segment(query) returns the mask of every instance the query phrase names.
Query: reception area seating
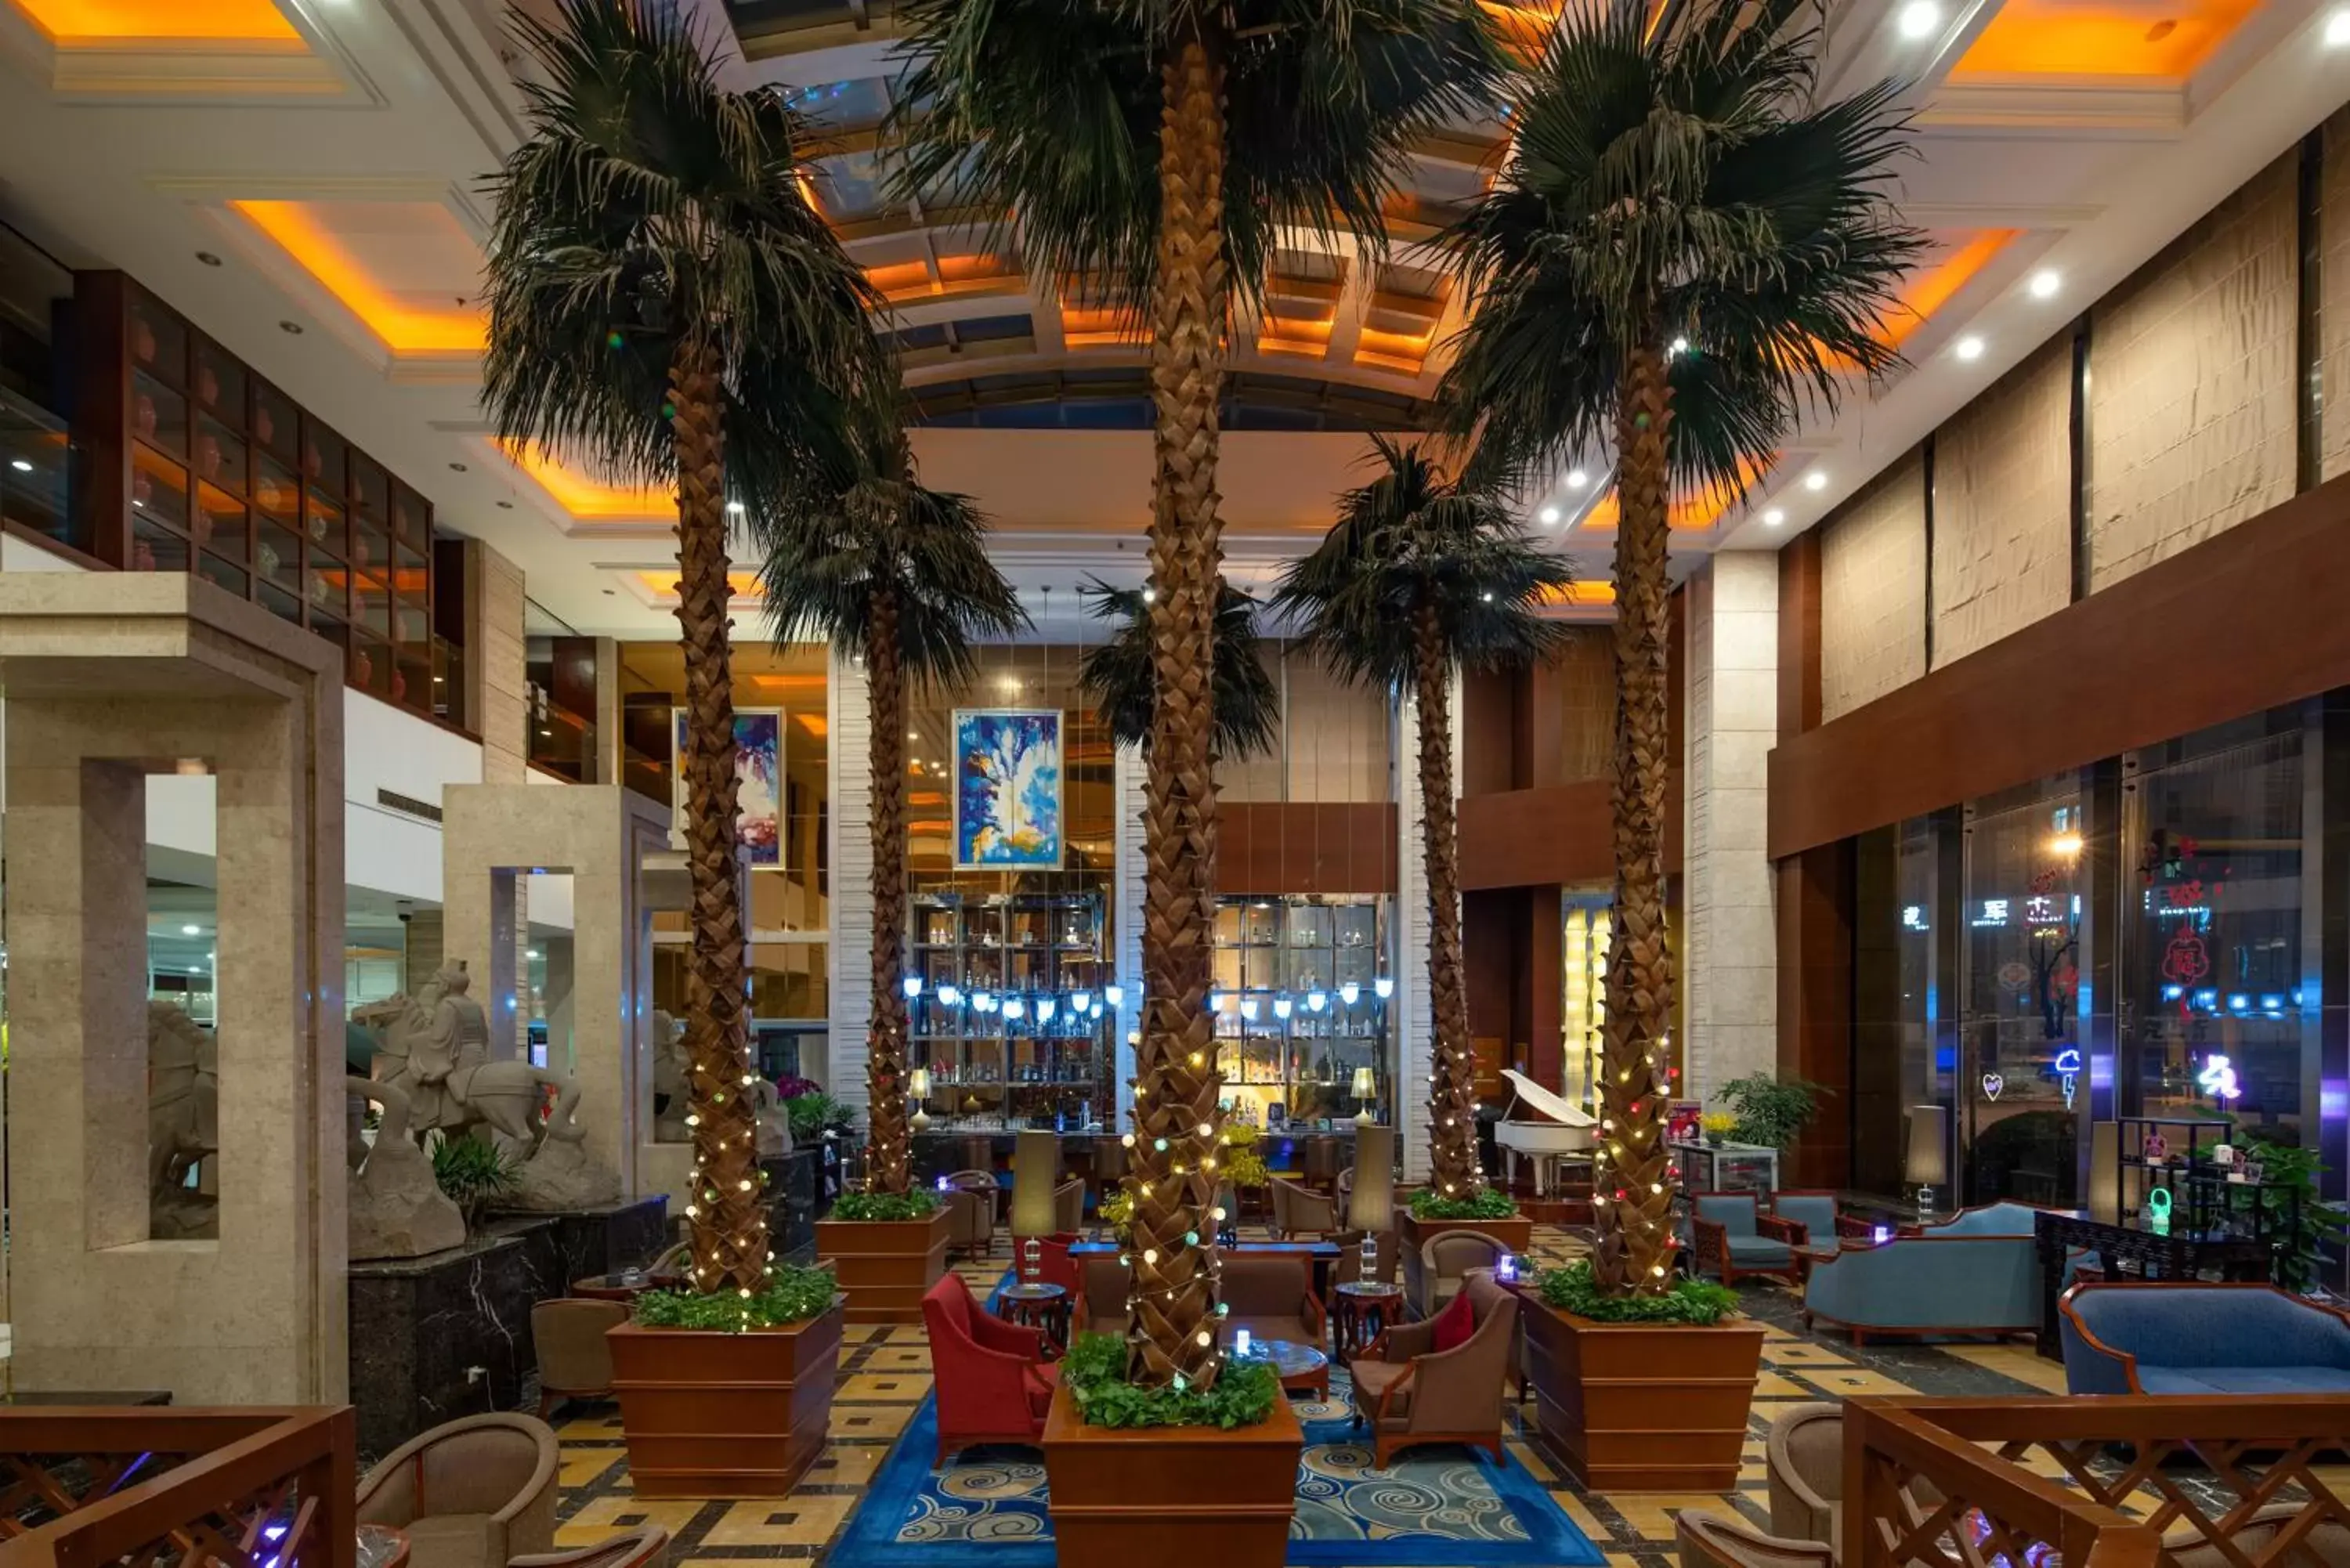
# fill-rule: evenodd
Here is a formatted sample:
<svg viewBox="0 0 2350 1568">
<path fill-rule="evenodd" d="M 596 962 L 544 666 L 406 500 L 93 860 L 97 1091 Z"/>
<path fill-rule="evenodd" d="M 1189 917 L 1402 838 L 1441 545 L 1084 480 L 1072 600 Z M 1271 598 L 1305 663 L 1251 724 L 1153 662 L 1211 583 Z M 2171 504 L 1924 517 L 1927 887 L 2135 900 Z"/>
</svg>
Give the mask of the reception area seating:
<svg viewBox="0 0 2350 1568">
<path fill-rule="evenodd" d="M 559 1448 L 553 1429 L 532 1416 L 490 1412 L 452 1420 L 412 1438 L 384 1458 L 358 1484 L 358 1522 L 388 1525 L 407 1534 L 413 1568 L 504 1568 L 514 1557 L 547 1552 L 554 1547 Z"/>
<path fill-rule="evenodd" d="M 1304 1185 L 1277 1176 L 1271 1178 L 1272 1216 L 1271 1231 L 1277 1240 L 1299 1237 L 1317 1238 L 1339 1229 L 1338 1211 L 1333 1199 Z"/>
<path fill-rule="evenodd" d="M 1468 1320 L 1465 1339 L 1448 1345 L 1448 1335 L 1461 1329 L 1440 1317 L 1392 1327 L 1350 1365 L 1356 1390 L 1355 1421 L 1369 1421 L 1374 1432 L 1375 1465 L 1384 1469 L 1396 1451 L 1417 1444 L 1460 1443 L 1488 1449 L 1498 1460 L 1502 1454 L 1502 1391 L 1510 1374 L 1519 1303 L 1485 1272 L 1470 1277 L 1461 1292 Z"/>
<path fill-rule="evenodd" d="M 2350 1394 L 2350 1315 L 2269 1285 L 2148 1282 L 2078 1284 L 2060 1300 L 2059 1314 L 2067 1389 L 2074 1394 L 2216 1395 Z"/>
<path fill-rule="evenodd" d="M 1794 1246 L 1804 1239 L 1804 1227 L 1762 1210 L 1758 1193 L 1742 1191 L 1691 1193 L 1690 1243 L 1694 1267 L 1700 1272 L 1712 1272 L 1727 1285 L 1752 1277 L 1793 1278 L 1796 1264 Z"/>
<path fill-rule="evenodd" d="M 938 1464 L 962 1449 L 986 1443 L 1032 1444 L 1039 1438 L 1058 1381 L 1056 1369 L 1045 1361 L 1045 1339 L 1041 1330 L 1008 1324 L 982 1309 L 958 1274 L 947 1273 L 924 1296 L 922 1305 L 937 1392 Z"/>
<path fill-rule="evenodd" d="M 1408 1246 L 1403 1249 L 1405 1294 L 1416 1317 L 1428 1318 L 1441 1311 L 1461 1290 L 1470 1270 L 1492 1267 L 1505 1249 L 1491 1238 L 1472 1231 L 1444 1231 L 1424 1241 L 1416 1251 Z"/>
<path fill-rule="evenodd" d="M 1856 1345 L 1876 1337 L 1928 1337 L 2035 1334 L 2039 1321 L 2040 1262 L 2031 1235 L 1948 1233 L 1940 1231 L 1877 1243 L 1846 1241 L 1835 1251 L 1812 1254 L 1804 1290 L 1804 1321 L 1847 1331 Z"/>
</svg>

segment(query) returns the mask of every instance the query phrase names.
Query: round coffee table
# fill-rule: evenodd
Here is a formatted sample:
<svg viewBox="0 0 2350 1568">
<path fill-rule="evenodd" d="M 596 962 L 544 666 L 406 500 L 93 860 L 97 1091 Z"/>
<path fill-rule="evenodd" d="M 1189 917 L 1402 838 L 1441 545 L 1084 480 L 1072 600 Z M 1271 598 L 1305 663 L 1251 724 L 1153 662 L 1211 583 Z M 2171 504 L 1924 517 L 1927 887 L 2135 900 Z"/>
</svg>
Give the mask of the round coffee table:
<svg viewBox="0 0 2350 1568">
<path fill-rule="evenodd" d="M 1274 1369 L 1284 1394 L 1312 1393 L 1326 1401 L 1329 1384 L 1329 1358 L 1320 1347 L 1296 1342 L 1253 1340 L 1246 1354 L 1234 1353 L 1234 1360 L 1269 1365 Z"/>
<path fill-rule="evenodd" d="M 1017 1283 L 999 1291 L 997 1299 L 1003 1315 L 1007 1322 L 1039 1328 L 1056 1349 L 1066 1349 L 1073 1307 L 1067 1289 L 1061 1284 L 1045 1282 Z"/>
<path fill-rule="evenodd" d="M 1341 1283 L 1334 1288 L 1334 1337 L 1336 1360 L 1343 1366 L 1378 1339 L 1388 1324 L 1399 1319 L 1404 1290 L 1399 1284 L 1357 1280 Z"/>
<path fill-rule="evenodd" d="M 578 1297 L 627 1303 L 650 1291 L 677 1289 L 682 1284 L 682 1277 L 670 1274 L 654 1274 L 645 1270 L 619 1272 L 588 1277 L 572 1282 L 571 1293 Z"/>
</svg>

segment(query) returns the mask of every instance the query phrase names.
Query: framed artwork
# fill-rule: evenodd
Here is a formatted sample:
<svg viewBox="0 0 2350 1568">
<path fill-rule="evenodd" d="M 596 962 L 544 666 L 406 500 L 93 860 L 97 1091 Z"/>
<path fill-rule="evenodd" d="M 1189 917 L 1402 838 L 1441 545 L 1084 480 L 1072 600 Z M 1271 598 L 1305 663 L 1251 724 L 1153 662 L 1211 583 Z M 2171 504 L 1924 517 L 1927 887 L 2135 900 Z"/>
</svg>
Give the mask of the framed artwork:
<svg viewBox="0 0 2350 1568">
<path fill-rule="evenodd" d="M 953 713 L 953 840 L 955 867 L 967 870 L 1058 869 L 1064 859 L 1062 713 L 1056 710 L 956 710 Z"/>
<path fill-rule="evenodd" d="M 737 791 L 736 831 L 744 861 L 754 868 L 775 868 L 782 866 L 780 820 L 783 792 L 782 709 L 737 710 L 734 714 Z M 682 848 L 686 837 L 685 710 L 672 710 L 673 843 Z"/>
</svg>

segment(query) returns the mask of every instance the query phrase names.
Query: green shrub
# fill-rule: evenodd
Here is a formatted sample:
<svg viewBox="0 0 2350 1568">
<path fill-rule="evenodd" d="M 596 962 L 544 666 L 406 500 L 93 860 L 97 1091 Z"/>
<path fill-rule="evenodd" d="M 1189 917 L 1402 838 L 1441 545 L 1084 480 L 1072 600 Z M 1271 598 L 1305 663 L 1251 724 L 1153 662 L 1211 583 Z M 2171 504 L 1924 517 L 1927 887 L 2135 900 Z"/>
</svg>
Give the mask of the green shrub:
<svg viewBox="0 0 2350 1568">
<path fill-rule="evenodd" d="M 519 1180 L 519 1167 L 512 1157 L 484 1138 L 442 1137 L 432 1154 L 434 1177 L 440 1190 L 455 1204 L 471 1228 L 487 1205 L 511 1191 Z"/>
<path fill-rule="evenodd" d="M 1448 1198 L 1430 1189 L 1413 1194 L 1410 1206 L 1414 1218 L 1423 1220 L 1500 1220 L 1514 1217 L 1518 1210 L 1509 1194 L 1490 1187 L 1480 1187 L 1464 1197 Z"/>
<path fill-rule="evenodd" d="M 901 1194 L 858 1192 L 845 1193 L 836 1201 L 828 1217 L 835 1220 L 857 1221 L 894 1221 L 927 1219 L 941 1206 L 939 1195 L 930 1189 L 918 1187 Z"/>
<path fill-rule="evenodd" d="M 831 1305 L 838 1290 L 831 1269 L 777 1264 L 771 1269 L 772 1278 L 765 1290 L 745 1296 L 738 1293 L 702 1293 L 680 1291 L 653 1291 L 639 1295 L 634 1304 L 634 1320 L 642 1326 L 738 1333 L 766 1326 L 807 1321 L 819 1315 Z"/>
<path fill-rule="evenodd" d="M 816 1092 L 782 1101 L 795 1147 L 820 1138 L 827 1127 L 847 1119 L 846 1106 L 828 1094 Z"/>
<path fill-rule="evenodd" d="M 1535 1282 L 1545 1303 L 1565 1312 L 1603 1323 L 1673 1324 L 1710 1325 L 1740 1313 L 1738 1293 L 1725 1286 L 1694 1279 L 1679 1280 L 1663 1295 L 1617 1296 L 1602 1293 L 1588 1260 L 1542 1272 Z"/>
<path fill-rule="evenodd" d="M 1127 1345 L 1121 1337 L 1107 1334 L 1078 1333 L 1061 1365 L 1061 1382 L 1070 1392 L 1087 1425 L 1117 1428 L 1207 1426 L 1228 1429 L 1263 1423 L 1283 1395 L 1274 1368 L 1260 1362 L 1227 1362 L 1211 1389 L 1143 1388 L 1126 1381 Z"/>
<path fill-rule="evenodd" d="M 1817 1114 L 1821 1086 L 1798 1078 L 1779 1078 L 1768 1073 L 1758 1073 L 1722 1084 L 1717 1095 L 1733 1108 L 1737 1119 L 1730 1133 L 1731 1141 L 1785 1150 Z"/>
</svg>

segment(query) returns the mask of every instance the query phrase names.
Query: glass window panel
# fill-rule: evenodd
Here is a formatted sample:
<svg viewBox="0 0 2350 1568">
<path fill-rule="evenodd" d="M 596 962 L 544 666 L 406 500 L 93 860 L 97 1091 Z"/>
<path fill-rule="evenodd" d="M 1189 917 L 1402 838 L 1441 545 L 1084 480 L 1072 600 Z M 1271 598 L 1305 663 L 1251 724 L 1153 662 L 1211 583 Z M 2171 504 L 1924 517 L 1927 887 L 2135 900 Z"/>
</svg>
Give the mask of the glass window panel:
<svg viewBox="0 0 2350 1568">
<path fill-rule="evenodd" d="M 247 446 L 243 438 L 217 419 L 206 415 L 200 419 L 192 462 L 199 481 L 243 494 L 247 487 Z"/>
<path fill-rule="evenodd" d="M 243 562 L 248 558 L 247 524 L 244 507 L 233 496 L 208 484 L 199 486 L 195 508 L 191 520 L 191 535 L 195 543 L 222 556 Z"/>
<path fill-rule="evenodd" d="M 152 449 L 140 445 L 133 448 L 130 499 L 134 518 L 166 524 L 174 529 L 184 530 L 189 520 L 185 470 L 179 463 Z"/>
<path fill-rule="evenodd" d="M 199 339 L 196 345 L 192 391 L 199 408 L 241 432 L 246 428 L 246 372 L 240 362 L 213 344 Z"/>
<path fill-rule="evenodd" d="M 224 590 L 240 597 L 249 597 L 248 574 L 241 568 L 231 565 L 207 550 L 201 557 L 197 568 L 198 575 Z"/>
<path fill-rule="evenodd" d="M 189 563 L 189 547 L 184 538 L 154 524 L 142 515 L 134 515 L 132 526 L 132 570 L 185 571 Z"/>
<path fill-rule="evenodd" d="M 288 471 L 299 462 L 299 419 L 294 403 L 266 383 L 255 382 L 254 392 L 254 410 L 251 434 L 255 444 L 274 456 Z"/>
<path fill-rule="evenodd" d="M 144 371 L 133 374 L 130 412 L 132 434 L 139 440 L 183 461 L 188 453 L 188 410 L 184 396 Z"/>
<path fill-rule="evenodd" d="M 185 384 L 189 337 L 185 327 L 175 314 L 143 294 L 134 291 L 130 296 L 129 342 L 132 367 L 141 376 L 159 378 L 175 389 Z"/>
</svg>

